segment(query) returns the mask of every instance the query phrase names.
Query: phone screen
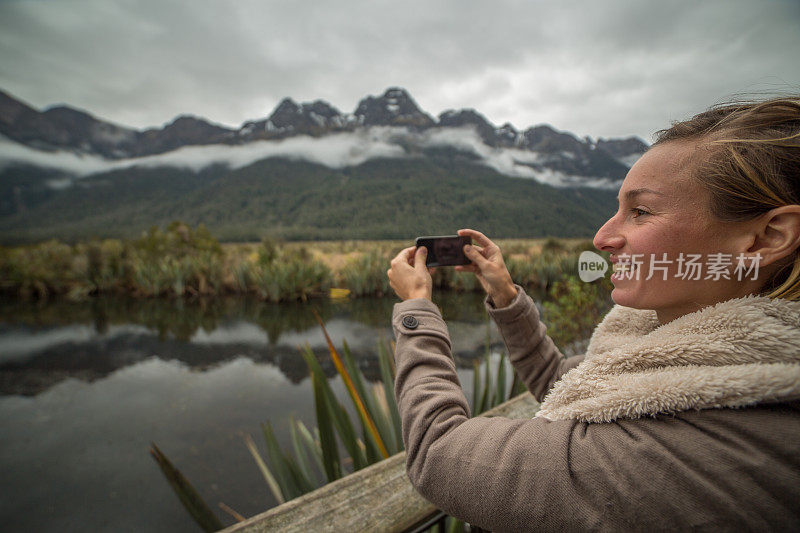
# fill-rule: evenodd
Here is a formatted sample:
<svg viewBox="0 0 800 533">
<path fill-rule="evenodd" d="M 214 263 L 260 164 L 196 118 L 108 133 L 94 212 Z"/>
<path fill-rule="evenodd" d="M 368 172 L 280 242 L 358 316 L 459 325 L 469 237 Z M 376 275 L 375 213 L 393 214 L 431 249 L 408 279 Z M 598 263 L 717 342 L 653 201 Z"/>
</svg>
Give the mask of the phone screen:
<svg viewBox="0 0 800 533">
<path fill-rule="evenodd" d="M 472 262 L 463 254 L 463 247 L 468 244 L 472 244 L 469 236 L 462 237 L 457 235 L 452 236 L 442 236 L 420 237 L 416 239 L 416 247 L 426 247 L 428 251 L 426 262 L 426 266 L 432 267 L 437 266 L 443 266 L 466 265 Z"/>
</svg>

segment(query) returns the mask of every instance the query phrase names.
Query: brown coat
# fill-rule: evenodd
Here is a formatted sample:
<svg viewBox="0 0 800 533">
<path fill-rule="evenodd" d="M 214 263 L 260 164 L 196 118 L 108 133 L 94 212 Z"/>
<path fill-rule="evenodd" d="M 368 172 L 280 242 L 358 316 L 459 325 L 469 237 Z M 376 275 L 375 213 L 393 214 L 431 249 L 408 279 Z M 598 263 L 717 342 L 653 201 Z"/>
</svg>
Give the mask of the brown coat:
<svg viewBox="0 0 800 533">
<path fill-rule="evenodd" d="M 414 487 L 437 507 L 476 526 L 497 531 L 755 531 L 800 530 L 800 401 L 764 403 L 739 409 L 724 408 L 683 411 L 676 414 L 599 423 L 539 418 L 528 420 L 472 417 L 456 373 L 447 328 L 436 305 L 425 299 L 413 299 L 394 305 L 393 325 L 397 342 L 395 355 L 397 371 L 395 387 L 407 456 L 407 473 Z M 540 401 L 562 374 L 581 363 L 583 355 L 565 360 L 546 333 L 531 299 L 521 291 L 511 306 L 495 310 L 487 300 L 487 308 L 503 334 L 512 364 L 533 395 Z"/>
</svg>

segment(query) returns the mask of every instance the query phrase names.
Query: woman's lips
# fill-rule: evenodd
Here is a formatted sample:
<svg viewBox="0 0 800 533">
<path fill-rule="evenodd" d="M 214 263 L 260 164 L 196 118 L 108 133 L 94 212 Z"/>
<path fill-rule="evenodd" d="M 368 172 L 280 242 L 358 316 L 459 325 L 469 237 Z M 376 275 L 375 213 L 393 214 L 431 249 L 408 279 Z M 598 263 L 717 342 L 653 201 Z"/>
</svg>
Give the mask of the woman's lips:
<svg viewBox="0 0 800 533">
<path fill-rule="evenodd" d="M 627 261 L 619 261 L 617 258 L 616 262 L 612 260 L 613 273 L 612 271 L 611 279 L 617 280 L 624 279 L 633 279 L 636 274 L 638 265 Z"/>
</svg>

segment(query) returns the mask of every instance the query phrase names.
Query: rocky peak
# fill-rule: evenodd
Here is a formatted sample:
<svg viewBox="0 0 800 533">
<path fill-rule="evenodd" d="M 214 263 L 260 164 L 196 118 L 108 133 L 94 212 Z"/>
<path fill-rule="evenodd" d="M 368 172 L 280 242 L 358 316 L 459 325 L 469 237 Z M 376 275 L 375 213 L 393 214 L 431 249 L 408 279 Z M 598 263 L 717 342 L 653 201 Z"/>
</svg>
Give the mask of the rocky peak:
<svg viewBox="0 0 800 533">
<path fill-rule="evenodd" d="M 52 149 L 64 145 L 68 140 L 66 134 L 35 109 L 5 93 L 0 90 L 0 133 L 10 139 L 35 148 L 46 149 Z"/>
<path fill-rule="evenodd" d="M 255 122 L 247 122 L 239 132 L 239 135 L 250 139 L 265 138 L 280 138 L 297 134 L 304 134 L 317 136 L 340 129 L 347 123 L 342 114 L 334 107 L 322 100 L 317 100 L 311 103 L 298 104 L 290 98 L 284 98 L 278 105 L 268 119 Z"/>
<path fill-rule="evenodd" d="M 88 152 L 97 152 L 106 157 L 116 158 L 128 156 L 139 134 L 135 130 L 119 126 L 98 119 L 84 111 L 66 106 L 54 106 L 43 112 L 42 116 L 63 133 L 65 144 L 72 148 Z"/>
<path fill-rule="evenodd" d="M 498 144 L 505 146 L 513 146 L 519 143 L 522 139 L 517 129 L 510 123 L 506 122 L 500 127 L 495 130 L 495 134 Z"/>
<path fill-rule="evenodd" d="M 473 109 L 462 109 L 460 110 L 449 110 L 444 112 L 439 115 L 439 126 L 444 127 L 474 127 L 478 134 L 484 142 L 490 145 L 494 145 L 496 141 L 495 127 L 482 115 Z"/>
<path fill-rule="evenodd" d="M 315 100 L 315 102 L 302 104 L 302 110 L 303 114 L 308 115 L 315 114 L 328 120 L 341 116 L 340 111 L 323 100 Z"/>
<path fill-rule="evenodd" d="M 300 106 L 291 99 L 287 97 L 280 102 L 268 119 L 277 128 L 287 128 L 294 125 L 302 115 Z"/>
<path fill-rule="evenodd" d="M 212 124 L 201 118 L 189 115 L 181 115 L 162 128 L 153 128 L 140 133 L 132 155 L 140 156 L 167 152 L 184 146 L 199 145 L 206 145 L 224 142 L 234 134 L 233 130 Z"/>
<path fill-rule="evenodd" d="M 115 125 L 98 119 L 84 111 L 63 105 L 51 107 L 42 112 L 36 110 L 5 93 L 0 92 L 0 133 L 16 141 L 38 149 L 49 150 L 72 150 L 79 153 L 94 153 L 107 157 L 120 157 L 126 154 L 127 145 L 134 141 L 136 134 L 135 130 Z"/>
<path fill-rule="evenodd" d="M 378 97 L 370 96 L 360 101 L 354 113 L 358 122 L 365 126 L 409 126 L 421 128 L 429 127 L 434 125 L 434 119 L 421 110 L 405 89 L 393 87 L 386 90 L 382 96 Z"/>
<path fill-rule="evenodd" d="M 233 130 L 213 124 L 201 118 L 189 115 L 180 115 L 171 123 L 164 127 L 161 131 L 165 134 L 170 134 L 187 139 L 194 139 L 199 141 L 211 137 L 217 137 L 232 133 Z M 188 144 L 195 144 L 193 141 Z"/>
<path fill-rule="evenodd" d="M 584 147 L 583 143 L 571 134 L 557 131 L 549 125 L 544 124 L 536 126 L 530 128 L 524 132 L 524 144 L 527 148 L 535 151 L 548 152 L 559 152 L 557 151 L 577 153 L 581 151 Z"/>
<path fill-rule="evenodd" d="M 80 122 L 84 123 L 97 120 L 87 112 L 64 105 L 58 105 L 47 108 L 42 114 L 54 121 L 71 122 L 73 123 Z"/>
<path fill-rule="evenodd" d="M 612 156 L 616 158 L 621 158 L 629 156 L 633 154 L 642 154 L 648 149 L 648 145 L 638 137 L 630 137 L 622 139 L 612 139 L 608 140 L 600 138 L 596 144 L 597 148 L 604 150 Z"/>
<path fill-rule="evenodd" d="M 299 135 L 322 136 L 336 132 L 353 131 L 372 126 L 403 126 L 416 131 L 432 127 L 447 128 L 473 127 L 485 144 L 497 148 L 514 148 L 535 152 L 538 156 L 525 158 L 523 163 L 537 170 L 547 169 L 574 177 L 619 179 L 647 148 L 647 144 L 635 137 L 593 141 L 589 138 L 582 140 L 567 132 L 560 132 L 548 125 L 540 125 L 520 132 L 508 123 L 496 127 L 474 109 L 449 110 L 440 114 L 437 121 L 420 109 L 406 90 L 392 86 L 379 96 L 368 96 L 360 102 L 354 114 L 344 114 L 323 100 L 299 104 L 290 98 L 282 99 L 268 118 L 247 122 L 237 131 L 210 123 L 200 117 L 181 115 L 163 127 L 140 131 L 116 125 L 96 118 L 87 112 L 67 106 L 54 106 L 42 112 L 0 91 L 0 134 L 32 148 L 42 150 L 67 150 L 84 154 L 88 153 L 110 158 L 125 158 L 164 153 L 189 145 L 238 144 L 261 139 L 281 139 Z"/>
<path fill-rule="evenodd" d="M 309 104 L 309 103 L 302 104 L 302 114 L 309 129 L 314 130 L 318 130 L 321 128 L 326 128 L 331 131 L 335 131 L 340 129 L 348 124 L 348 118 L 343 115 L 339 110 L 322 100 L 317 100 Z"/>
<path fill-rule="evenodd" d="M 99 120 L 87 112 L 67 106 L 55 106 L 43 111 L 42 116 L 58 128 L 68 133 L 74 142 L 78 142 L 82 138 L 88 138 L 103 137 L 104 133 L 115 133 L 121 136 L 128 134 L 133 134 L 134 130 L 122 127 L 106 122 Z M 92 140 L 108 141 L 111 139 L 93 139 Z"/>
<path fill-rule="evenodd" d="M 33 113 L 39 114 L 37 111 L 24 103 L 14 98 L 10 95 L 0 90 L 0 125 L 13 125 L 22 115 Z"/>
</svg>

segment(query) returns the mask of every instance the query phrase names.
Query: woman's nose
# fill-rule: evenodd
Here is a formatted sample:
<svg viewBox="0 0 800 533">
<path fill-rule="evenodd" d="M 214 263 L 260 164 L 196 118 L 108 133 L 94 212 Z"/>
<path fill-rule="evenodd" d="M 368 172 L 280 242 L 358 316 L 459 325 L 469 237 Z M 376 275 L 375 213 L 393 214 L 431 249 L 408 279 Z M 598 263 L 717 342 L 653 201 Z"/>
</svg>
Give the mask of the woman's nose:
<svg viewBox="0 0 800 533">
<path fill-rule="evenodd" d="M 611 251 L 619 249 L 623 247 L 625 240 L 616 227 L 615 217 L 612 217 L 598 230 L 593 240 L 593 244 L 598 250 L 605 251 Z"/>
</svg>

